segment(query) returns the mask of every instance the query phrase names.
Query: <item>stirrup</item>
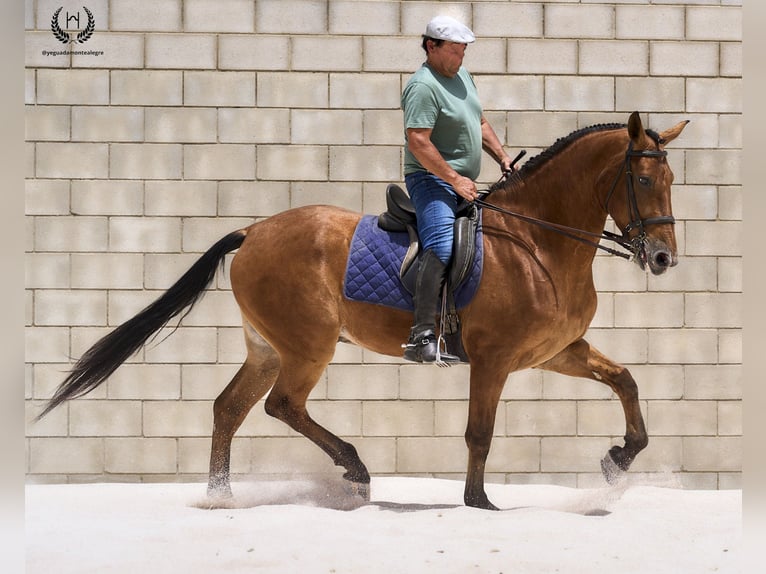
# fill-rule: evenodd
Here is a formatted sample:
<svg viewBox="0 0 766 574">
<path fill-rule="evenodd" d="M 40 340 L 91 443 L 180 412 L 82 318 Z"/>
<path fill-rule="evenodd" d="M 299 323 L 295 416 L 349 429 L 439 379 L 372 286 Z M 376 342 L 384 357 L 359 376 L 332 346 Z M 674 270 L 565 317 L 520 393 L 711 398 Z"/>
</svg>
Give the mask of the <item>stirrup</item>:
<svg viewBox="0 0 766 574">
<path fill-rule="evenodd" d="M 446 339 L 440 334 L 437 341 L 436 360 L 433 362 L 440 367 L 449 367 L 453 364 L 462 362 L 458 356 L 447 353 Z M 441 351 L 442 347 L 444 348 L 444 352 Z"/>
</svg>

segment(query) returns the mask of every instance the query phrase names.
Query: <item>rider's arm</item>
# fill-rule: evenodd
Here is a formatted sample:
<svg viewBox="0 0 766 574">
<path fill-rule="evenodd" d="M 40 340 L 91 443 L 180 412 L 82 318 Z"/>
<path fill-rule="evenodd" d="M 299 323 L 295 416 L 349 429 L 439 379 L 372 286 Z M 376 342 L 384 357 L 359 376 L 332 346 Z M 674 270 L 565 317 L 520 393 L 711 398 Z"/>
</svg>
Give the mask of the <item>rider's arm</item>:
<svg viewBox="0 0 766 574">
<path fill-rule="evenodd" d="M 477 194 L 476 184 L 469 178 L 462 176 L 447 163 L 430 140 L 432 129 L 426 128 L 407 128 L 407 144 L 410 151 L 425 169 L 450 184 L 458 195 L 469 201 L 475 200 Z"/>
</svg>

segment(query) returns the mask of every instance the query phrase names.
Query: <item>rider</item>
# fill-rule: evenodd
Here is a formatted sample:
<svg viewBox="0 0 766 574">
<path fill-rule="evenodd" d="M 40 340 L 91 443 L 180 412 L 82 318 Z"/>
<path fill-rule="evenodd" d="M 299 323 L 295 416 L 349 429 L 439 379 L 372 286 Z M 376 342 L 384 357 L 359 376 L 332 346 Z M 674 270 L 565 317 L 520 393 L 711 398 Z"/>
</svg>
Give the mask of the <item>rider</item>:
<svg viewBox="0 0 766 574">
<path fill-rule="evenodd" d="M 475 36 L 467 26 L 448 16 L 436 16 L 428 24 L 421 44 L 426 53 L 426 61 L 410 78 L 402 94 L 401 103 L 404 114 L 405 140 L 405 183 L 417 214 L 417 224 L 423 253 L 417 275 L 414 302 L 414 322 L 404 354 L 405 359 L 420 362 L 435 362 L 438 342 L 435 337 L 435 315 L 446 268 L 452 254 L 454 215 L 460 203 L 476 199 L 478 191 L 474 180 L 479 177 L 482 149 L 486 150 L 505 172 L 512 170 L 511 161 L 491 126 L 484 117 L 472 76 L 462 65 L 467 44 L 475 41 Z"/>
</svg>

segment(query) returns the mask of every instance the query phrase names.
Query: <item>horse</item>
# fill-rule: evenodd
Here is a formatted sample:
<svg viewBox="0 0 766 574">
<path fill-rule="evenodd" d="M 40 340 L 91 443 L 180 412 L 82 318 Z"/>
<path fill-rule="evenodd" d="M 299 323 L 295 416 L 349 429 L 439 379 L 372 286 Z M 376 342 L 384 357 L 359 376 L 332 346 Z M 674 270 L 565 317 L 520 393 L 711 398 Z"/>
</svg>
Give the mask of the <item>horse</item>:
<svg viewBox="0 0 766 574">
<path fill-rule="evenodd" d="M 484 476 L 500 394 L 510 372 L 535 368 L 598 381 L 610 387 L 622 403 L 626 427 L 623 446 L 613 445 L 600 463 L 605 479 L 613 483 L 649 443 L 638 400 L 638 387 L 628 369 L 605 356 L 583 338 L 595 313 L 598 302 L 591 268 L 599 243 L 586 237 L 612 238 L 631 251 L 634 262 L 657 276 L 678 263 L 671 205 L 672 174 L 664 146 L 678 136 L 688 122 L 682 122 L 660 133 L 644 128 L 638 112 L 632 112 L 626 124 L 601 124 L 578 130 L 556 142 L 496 185 L 491 196 L 481 202 L 485 265 L 479 286 L 471 302 L 460 311 L 463 346 L 470 365 L 469 411 L 465 437 L 469 459 L 464 487 L 464 503 L 474 508 L 497 509 L 485 492 Z M 344 470 L 343 478 L 369 499 L 370 474 L 353 446 L 316 422 L 307 411 L 306 400 L 333 356 L 338 341 L 349 342 L 381 354 L 401 357 L 412 319 L 411 312 L 347 299 L 343 294 L 344 274 L 352 237 L 362 214 L 332 206 L 307 206 L 290 209 L 225 235 L 200 257 L 178 281 L 148 307 L 94 344 L 74 365 L 38 418 L 64 402 L 92 391 L 172 319 L 191 310 L 205 292 L 228 253 L 237 250 L 230 267 L 231 288 L 242 315 L 247 358 L 214 403 L 208 494 L 213 499 L 231 497 L 230 461 L 232 437 L 254 405 L 267 394 L 264 410 L 313 442 Z M 610 217 L 623 234 L 601 233 Z"/>
</svg>

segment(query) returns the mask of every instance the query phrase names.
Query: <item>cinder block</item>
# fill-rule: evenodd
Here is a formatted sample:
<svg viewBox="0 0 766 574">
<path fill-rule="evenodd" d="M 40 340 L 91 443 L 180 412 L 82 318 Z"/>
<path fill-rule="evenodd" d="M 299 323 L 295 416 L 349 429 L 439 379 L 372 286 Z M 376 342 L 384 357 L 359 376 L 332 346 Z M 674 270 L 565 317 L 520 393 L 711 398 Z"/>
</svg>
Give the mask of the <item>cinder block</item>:
<svg viewBox="0 0 766 574">
<path fill-rule="evenodd" d="M 113 326 L 117 326 L 129 320 L 160 297 L 161 293 L 156 291 L 133 290 L 125 291 L 114 289 L 109 291 L 108 311 L 109 317 L 109 325 Z"/>
<path fill-rule="evenodd" d="M 35 222 L 35 249 L 39 251 L 62 252 L 82 252 L 105 251 L 107 246 L 108 232 L 108 222 L 106 217 L 36 217 Z"/>
<path fill-rule="evenodd" d="M 334 34 L 381 35 L 391 36 L 399 33 L 400 9 L 399 4 L 395 2 L 359 1 L 342 0 L 329 3 L 329 33 Z"/>
<path fill-rule="evenodd" d="M 516 436 L 570 435 L 577 433 L 577 415 L 576 404 L 571 401 L 513 401 L 506 404 L 506 434 Z"/>
<path fill-rule="evenodd" d="M 298 432 L 293 431 L 286 423 L 274 417 L 269 416 L 265 413 L 264 404 L 265 400 L 260 400 L 252 409 L 237 432 L 237 436 L 261 438 L 262 437 L 277 437 L 300 436 Z"/>
<path fill-rule="evenodd" d="M 269 216 L 290 208 L 290 191 L 289 184 L 285 182 L 260 182 L 220 182 L 218 190 L 218 212 L 219 216 L 260 217 Z"/>
<path fill-rule="evenodd" d="M 628 110 L 649 109 L 654 111 L 675 112 L 686 110 L 684 78 L 628 77 L 616 79 L 616 109 Z"/>
<path fill-rule="evenodd" d="M 742 327 L 743 321 L 743 301 L 740 293 L 687 293 L 685 297 L 685 323 L 687 327 L 698 328 L 735 328 Z"/>
<path fill-rule="evenodd" d="M 179 365 L 165 365 L 123 364 L 114 374 L 110 376 L 107 382 L 107 395 L 110 400 L 167 400 L 171 401 L 180 399 L 180 389 L 181 369 Z"/>
<path fill-rule="evenodd" d="M 109 220 L 109 242 L 110 250 L 118 252 L 173 252 L 180 251 L 180 236 L 181 222 L 178 218 L 155 217 L 114 217 Z"/>
<path fill-rule="evenodd" d="M 70 137 L 71 126 L 70 121 L 70 108 L 67 106 L 37 106 L 27 105 L 25 108 L 25 141 L 68 141 Z"/>
<path fill-rule="evenodd" d="M 694 329 L 649 330 L 648 353 L 648 361 L 652 363 L 660 363 L 665 364 L 670 363 L 687 364 L 716 363 L 718 356 L 718 339 L 716 330 Z"/>
<path fill-rule="evenodd" d="M 715 435 L 717 431 L 717 404 L 713 401 L 649 401 L 647 422 L 650 435 L 686 436 L 707 435 Z"/>
<path fill-rule="evenodd" d="M 256 176 L 258 180 L 323 181 L 327 180 L 329 171 L 328 158 L 328 149 L 324 146 L 271 145 L 261 145 L 257 147 Z M 285 168 L 290 165 L 290 169 Z"/>
<path fill-rule="evenodd" d="M 615 326 L 623 328 L 667 328 L 684 326 L 684 296 L 680 293 L 639 293 L 621 294 L 617 293 L 615 297 Z"/>
<path fill-rule="evenodd" d="M 593 264 L 593 273 L 596 290 L 600 292 L 629 292 L 646 291 L 647 277 L 645 272 L 635 265 L 629 265 L 623 260 L 612 257 L 596 257 Z"/>
<path fill-rule="evenodd" d="M 357 71 L 362 69 L 362 38 L 352 36 L 334 37 L 314 37 L 308 36 L 302 37 L 298 36 L 293 39 L 291 55 L 291 68 L 295 70 L 320 71 Z"/>
<path fill-rule="evenodd" d="M 742 258 L 727 257 L 718 259 L 718 267 L 717 271 L 718 283 L 718 290 L 724 292 L 742 292 L 743 278 L 743 273 Z"/>
<path fill-rule="evenodd" d="M 493 439 L 487 461 L 487 472 L 536 472 L 540 470 L 540 439 L 534 438 L 520 438 L 498 437 Z"/>
<path fill-rule="evenodd" d="M 25 105 L 30 105 L 36 103 L 36 78 L 37 74 L 35 69 L 25 69 L 25 94 L 24 101 Z"/>
<path fill-rule="evenodd" d="M 427 401 L 380 401 L 378 402 L 364 402 L 362 408 L 362 433 L 367 436 L 432 436 L 434 431 L 434 403 Z"/>
<path fill-rule="evenodd" d="M 601 400 L 614 398 L 612 391 L 608 386 L 602 383 L 588 379 L 578 378 L 547 371 L 543 373 L 543 391 L 542 398 L 547 399 L 578 400 Z"/>
<path fill-rule="evenodd" d="M 62 382 L 71 368 L 72 363 L 52 363 L 38 362 L 34 364 L 30 360 L 28 364 L 32 368 L 33 374 L 33 388 L 32 399 L 47 400 L 52 397 L 54 392 Z M 86 399 L 94 398 L 95 399 L 105 398 L 105 389 L 103 386 L 86 395 Z M 52 332 L 63 332 L 63 329 L 51 328 L 42 328 Z M 54 413 L 62 411 L 68 416 L 66 407 L 61 409 L 55 409 Z"/>
<path fill-rule="evenodd" d="M 78 179 L 101 179 L 109 177 L 109 145 L 100 143 L 40 143 L 36 144 L 35 165 L 35 176 L 42 178 Z"/>
<path fill-rule="evenodd" d="M 474 5 L 473 18 L 473 30 L 481 42 L 486 37 L 497 37 L 520 38 L 531 37 L 535 38 L 543 36 L 543 19 L 544 5 L 533 3 L 500 3 L 488 2 Z"/>
<path fill-rule="evenodd" d="M 636 363 L 640 364 L 647 361 L 647 331 L 643 329 L 589 329 L 585 338 L 613 361 L 624 364 Z"/>
<path fill-rule="evenodd" d="M 397 181 L 401 175 L 401 146 L 381 146 L 367 147 L 345 146 L 334 146 L 330 148 L 329 167 L 330 179 L 340 181 Z"/>
<path fill-rule="evenodd" d="M 269 438 L 264 437 L 251 441 L 252 451 L 251 456 L 253 472 L 261 474 L 272 474 L 317 473 L 334 472 L 334 466 L 332 460 L 318 447 L 305 438 L 301 437 Z"/>
<path fill-rule="evenodd" d="M 594 41 L 579 41 L 579 73 L 586 75 L 606 75 L 625 76 L 629 75 L 646 76 L 649 71 L 649 43 L 642 41 L 616 40 Z"/>
<path fill-rule="evenodd" d="M 742 467 L 742 442 L 741 437 L 683 437 L 683 470 L 695 472 L 702 471 L 740 471 Z"/>
<path fill-rule="evenodd" d="M 691 112 L 724 113 L 741 113 L 743 99 L 741 78 L 687 78 L 686 83 L 686 109 Z"/>
<path fill-rule="evenodd" d="M 503 38 L 501 39 L 484 39 L 472 45 L 467 51 L 465 57 L 464 66 L 469 70 L 471 74 L 493 74 L 491 73 L 504 74 L 509 69 L 506 61 L 508 53 L 507 41 Z M 412 68 L 413 73 L 416 68 Z"/>
<path fill-rule="evenodd" d="M 129 4 L 121 3 L 113 3 L 110 7 L 110 26 L 111 30 L 158 32 L 181 31 L 183 18 L 181 0 L 138 0 Z"/>
<path fill-rule="evenodd" d="M 543 437 L 541 443 L 540 471 L 549 472 L 598 472 L 600 462 L 612 444 L 608 437 Z"/>
<path fill-rule="evenodd" d="M 84 47 L 80 49 L 88 53 L 72 55 L 72 67 L 77 68 L 101 68 L 105 69 L 136 68 L 142 68 L 144 64 L 144 44 L 145 36 L 141 34 L 129 34 L 97 31 Z"/>
<path fill-rule="evenodd" d="M 113 331 L 113 327 L 75 327 L 70 327 L 70 345 L 71 349 L 68 356 L 70 360 L 80 358 L 98 341 Z M 91 399 L 106 398 L 106 387 L 101 387 L 87 395 L 86 399 Z M 127 359 L 126 363 L 138 363 L 144 361 L 144 354 L 143 349 L 139 349 L 136 353 Z"/>
<path fill-rule="evenodd" d="M 310 415 L 317 423 L 323 426 L 338 436 L 360 436 L 364 434 L 376 434 L 363 432 L 363 419 L 366 423 L 368 417 L 365 405 L 375 403 L 364 403 L 365 407 L 363 416 L 363 403 L 356 401 L 338 401 L 312 400 L 307 403 L 307 408 Z"/>
<path fill-rule="evenodd" d="M 145 109 L 146 117 L 146 142 L 183 143 L 209 143 L 217 141 L 217 119 L 216 110 L 203 108 L 149 108 Z"/>
<path fill-rule="evenodd" d="M 734 6 L 730 7 L 717 6 L 709 7 L 696 6 L 687 8 L 686 15 L 686 34 L 689 39 L 696 40 L 721 41 L 738 41 L 742 39 L 742 8 Z"/>
<path fill-rule="evenodd" d="M 155 181 L 146 183 L 146 197 L 145 214 L 151 216 L 215 216 L 217 212 L 217 186 L 215 182 L 201 181 Z"/>
<path fill-rule="evenodd" d="M 262 72 L 257 75 L 257 83 L 256 90 L 258 107 L 305 108 L 323 108 L 328 106 L 328 77 L 327 73 L 311 72 Z"/>
<path fill-rule="evenodd" d="M 508 72 L 515 74 L 576 74 L 578 63 L 578 42 L 574 40 L 536 39 L 508 39 Z"/>
<path fill-rule="evenodd" d="M 742 115 L 722 115 L 719 121 L 720 125 L 719 142 L 722 148 L 741 148 L 743 136 L 742 133 Z"/>
<path fill-rule="evenodd" d="M 100 438 L 34 438 L 30 440 L 29 469 L 31 473 L 36 474 L 58 473 L 65 474 L 102 473 L 104 465 L 104 440 Z"/>
<path fill-rule="evenodd" d="M 653 5 L 649 6 L 616 6 L 616 38 L 621 39 L 674 40 L 682 40 L 685 35 L 685 10 L 683 6 L 664 6 Z"/>
<path fill-rule="evenodd" d="M 29 179 L 25 181 L 25 215 L 68 215 L 70 212 L 69 204 L 70 186 L 69 182 L 65 180 L 59 180 Z"/>
<path fill-rule="evenodd" d="M 45 326 L 96 325 L 106 325 L 106 293 L 101 291 L 81 291 L 37 290 L 35 298 L 35 324 Z"/>
<path fill-rule="evenodd" d="M 631 365 L 629 369 L 638 386 L 640 399 L 652 400 L 663 399 L 670 400 L 681 399 L 684 395 L 684 368 L 679 365 Z"/>
<path fill-rule="evenodd" d="M 184 104 L 190 106 L 242 106 L 249 107 L 255 105 L 255 73 L 239 71 L 186 71 L 184 75 Z"/>
<path fill-rule="evenodd" d="M 697 221 L 685 223 L 687 240 L 686 255 L 729 256 L 740 256 L 742 252 L 742 222 L 717 221 L 713 222 Z M 697 161 L 701 165 L 703 161 L 701 156 Z M 716 158 L 708 157 L 709 161 Z"/>
<path fill-rule="evenodd" d="M 88 401 L 72 401 L 69 408 L 70 414 L 69 428 L 71 436 L 91 436 L 95 437 L 108 436 L 141 436 L 141 401 L 112 400 L 108 401 L 94 400 Z"/>
<path fill-rule="evenodd" d="M 505 401 L 516 400 L 538 400 L 542 398 L 543 382 L 543 371 L 536 369 L 525 369 L 527 370 L 513 372 L 508 377 L 501 395 L 501 400 Z"/>
<path fill-rule="evenodd" d="M 178 144 L 160 144 L 138 143 L 134 144 L 127 143 L 110 145 L 109 170 L 110 177 L 121 179 L 180 179 L 182 175 L 182 146 Z"/>
<path fill-rule="evenodd" d="M 607 401 L 583 401 L 577 403 L 577 429 L 576 434 L 582 436 L 621 436 L 625 434 L 626 426 L 625 414 L 621 402 L 615 398 Z M 643 401 L 639 403 L 643 416 L 646 417 L 646 405 Z M 556 433 L 570 435 L 575 434 L 573 431 L 566 433 Z"/>
<path fill-rule="evenodd" d="M 680 261 L 679 265 L 661 276 L 656 276 L 649 277 L 649 287 L 650 291 L 665 292 L 680 291 L 687 292 L 716 290 L 717 278 L 722 276 L 716 273 L 716 259 L 712 257 L 683 257 Z"/>
<path fill-rule="evenodd" d="M 165 328 L 158 335 L 156 341 L 163 341 L 159 345 L 147 347 L 145 351 L 146 362 L 151 363 L 211 363 L 216 361 L 217 337 L 217 332 L 215 328 L 182 327 L 168 337 L 172 328 Z"/>
<path fill-rule="evenodd" d="M 256 26 L 256 32 L 263 33 L 288 34 L 321 34 L 327 32 L 327 3 L 322 0 L 292 0 L 289 9 L 285 9 L 284 3 L 277 0 L 262 0 L 257 3 L 255 16 Z"/>
<path fill-rule="evenodd" d="M 201 69 L 214 69 L 216 65 L 216 57 L 217 51 L 216 36 L 209 34 L 166 34 L 159 33 L 147 35 L 145 45 L 146 54 L 145 59 L 147 68 L 192 70 Z"/>
<path fill-rule="evenodd" d="M 184 31 L 196 32 L 235 33 L 237 32 L 250 33 L 255 32 L 255 10 L 254 3 L 249 0 L 221 0 L 213 4 L 204 0 L 187 0 L 183 3 L 184 19 Z"/>
<path fill-rule="evenodd" d="M 207 144 L 205 145 L 184 145 L 184 176 L 193 179 L 211 179 L 215 180 L 236 179 L 251 180 L 255 178 L 255 146 L 243 144 Z"/>
<path fill-rule="evenodd" d="M 434 436 L 443 436 L 464 437 L 466 431 L 469 405 L 468 401 L 451 401 L 439 400 L 434 402 Z M 505 436 L 507 403 L 501 402 L 497 409 L 493 433 L 494 436 Z"/>
<path fill-rule="evenodd" d="M 218 338 L 217 361 L 220 363 L 229 363 L 239 365 L 243 363 L 246 358 L 247 354 L 242 328 L 238 327 L 218 327 Z M 309 398 L 315 398 L 313 391 Z"/>
<path fill-rule="evenodd" d="M 397 473 L 440 472 L 465 472 L 467 461 L 467 451 L 464 438 L 453 438 L 445 437 L 441 438 L 423 437 L 400 437 L 397 441 L 397 460 L 396 469 Z"/>
<path fill-rule="evenodd" d="M 630 471 L 631 475 L 642 472 L 660 472 L 664 474 L 672 472 L 682 471 L 683 441 L 680 437 L 671 437 L 653 436 L 651 429 L 649 431 L 649 445 L 642 451 L 641 451 L 631 466 Z M 622 445 L 623 440 L 616 440 L 617 444 Z"/>
<path fill-rule="evenodd" d="M 515 147 L 522 148 L 530 146 L 548 147 L 554 143 L 556 139 L 563 137 L 577 129 L 577 113 L 524 112 L 520 111 L 507 113 L 508 134 L 507 138 Z"/>
<path fill-rule="evenodd" d="M 722 43 L 720 47 L 720 75 L 727 77 L 742 77 L 743 62 L 742 43 Z"/>
<path fill-rule="evenodd" d="M 143 435 L 149 437 L 211 436 L 212 428 L 212 405 L 207 401 L 164 401 L 143 401 Z"/>
<path fill-rule="evenodd" d="M 492 110 L 506 111 L 523 110 L 543 110 L 545 102 L 545 95 L 544 78 L 540 76 L 514 76 L 509 77 L 489 76 L 478 76 L 474 77 L 480 100 L 485 111 Z"/>
<path fill-rule="evenodd" d="M 329 104 L 330 108 L 375 109 L 399 109 L 400 105 L 402 85 L 399 74 L 369 73 L 362 74 L 348 73 L 334 73 L 329 75 Z"/>
<path fill-rule="evenodd" d="M 50 23 L 47 32 L 39 32 L 27 31 L 24 35 L 24 65 L 29 68 L 68 68 L 71 64 L 71 55 L 59 52 L 66 52 L 68 49 L 61 45 L 56 45 L 55 41 L 50 31 Z"/>
<path fill-rule="evenodd" d="M 56 409 L 40 421 L 32 420 L 41 413 L 46 403 L 41 401 L 25 400 L 25 437 L 64 437 L 68 435 L 68 410 L 65 408 Z"/>
<path fill-rule="evenodd" d="M 104 438 L 105 462 L 102 469 L 110 473 L 128 473 L 132 474 L 141 473 L 169 473 L 174 474 L 177 470 L 177 440 L 173 438 Z"/>
<path fill-rule="evenodd" d="M 110 73 L 111 98 L 109 102 L 113 105 L 160 106 L 172 106 L 183 105 L 183 72 L 175 70 L 115 70 Z"/>
<path fill-rule="evenodd" d="M 428 22 L 437 14 L 441 14 L 448 15 L 464 23 L 469 27 L 473 25 L 472 18 L 472 5 L 467 5 L 463 2 L 456 2 L 426 1 L 424 2 L 404 2 L 401 6 L 401 18 L 402 34 L 419 37 L 424 33 Z"/>
<path fill-rule="evenodd" d="M 615 94 L 614 79 L 607 77 L 571 76 L 558 76 L 545 78 L 545 110 L 589 110 L 610 111 L 614 109 L 615 103 Z"/>
<path fill-rule="evenodd" d="M 398 398 L 398 388 L 399 384 L 398 367 L 394 366 L 338 365 L 329 365 L 327 369 L 328 381 L 327 398 L 337 400 L 382 400 Z"/>
<path fill-rule="evenodd" d="M 72 140 L 77 141 L 116 142 L 135 142 L 144 140 L 144 109 L 136 107 L 89 107 L 72 107 Z"/>
<path fill-rule="evenodd" d="M 557 38 L 576 38 L 580 39 L 593 38 L 615 38 L 615 11 L 613 7 L 604 5 L 574 5 L 552 4 L 545 6 L 544 33 L 546 37 Z"/>
<path fill-rule="evenodd" d="M 30 289 L 40 288 L 44 289 L 67 288 L 70 286 L 70 271 L 69 254 L 63 253 L 59 254 L 53 253 L 26 253 L 24 257 L 25 259 L 25 288 Z"/>
<path fill-rule="evenodd" d="M 716 43 L 700 42 L 652 42 L 650 46 L 651 56 L 651 76 L 717 76 L 719 69 L 719 47 Z"/>
<path fill-rule="evenodd" d="M 413 365 L 406 364 L 398 368 L 400 381 L 399 386 L 400 398 L 407 400 L 466 400 L 469 396 L 469 369 L 465 366 L 454 366 L 447 370 L 433 366 Z"/>
<path fill-rule="evenodd" d="M 361 210 L 362 200 L 361 186 L 357 183 L 329 182 L 314 183 L 310 182 L 296 182 L 291 185 L 291 200 L 290 207 L 297 207 L 307 205 L 332 205 L 343 208 Z"/>
<path fill-rule="evenodd" d="M 239 369 L 239 365 L 181 365 L 182 399 L 187 400 L 214 400 L 223 390 Z M 259 407 L 255 407 L 255 413 Z"/>
<path fill-rule="evenodd" d="M 742 362 L 742 329 L 729 329 L 719 331 L 719 341 L 718 345 L 719 349 L 718 357 L 721 364 L 738 364 Z"/>
<path fill-rule="evenodd" d="M 219 138 L 222 143 L 290 143 L 290 111 L 286 109 L 240 108 L 223 108 L 218 110 L 218 126 Z M 324 110 L 317 113 L 329 113 Z"/>
<path fill-rule="evenodd" d="M 37 73 L 37 81 L 36 100 L 38 104 L 69 105 L 104 105 L 109 103 L 110 91 L 110 78 L 108 70 L 99 70 L 69 69 L 65 70 L 39 69 Z"/>
<path fill-rule="evenodd" d="M 673 187 L 673 200 L 674 212 L 677 216 L 685 219 L 708 220 L 715 220 L 718 214 L 718 191 L 716 187 L 712 185 L 706 185 L 684 186 L 682 185 Z"/>
<path fill-rule="evenodd" d="M 242 322 L 241 314 L 235 300 L 230 291 L 221 291 L 211 290 L 206 293 L 204 299 L 199 305 L 195 306 L 191 313 L 183 319 L 183 325 L 190 326 L 232 327 L 236 328 L 238 339 L 243 338 L 240 333 Z M 244 354 L 240 357 L 244 360 Z"/>
<path fill-rule="evenodd" d="M 123 253 L 92 253 L 82 254 L 76 253 L 71 255 L 71 287 L 77 289 L 140 289 L 143 284 L 143 263 L 141 254 Z"/>
<path fill-rule="evenodd" d="M 386 38 L 382 37 L 369 36 L 364 38 L 364 60 L 363 69 L 367 72 L 397 72 L 403 74 L 412 74 L 422 65 L 426 54 L 420 46 L 420 39 L 411 38 L 393 37 Z"/>
<path fill-rule="evenodd" d="M 358 145 L 362 143 L 362 112 L 358 110 L 292 110 L 290 118 L 291 134 L 290 142 L 296 144 L 354 144 Z"/>
<path fill-rule="evenodd" d="M 403 118 L 401 110 L 363 110 L 363 144 L 368 145 L 402 145 L 404 140 L 403 131 Z"/>
<path fill-rule="evenodd" d="M 743 429 L 743 425 L 742 421 L 743 415 L 743 409 L 741 400 L 736 402 L 721 402 L 717 403 L 718 411 L 718 435 L 729 435 L 738 436 L 742 435 Z"/>
<path fill-rule="evenodd" d="M 289 68 L 290 48 L 290 41 L 288 36 L 271 36 L 235 35 L 225 34 L 218 37 L 218 69 L 223 70 L 284 70 Z"/>
</svg>

